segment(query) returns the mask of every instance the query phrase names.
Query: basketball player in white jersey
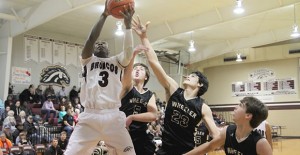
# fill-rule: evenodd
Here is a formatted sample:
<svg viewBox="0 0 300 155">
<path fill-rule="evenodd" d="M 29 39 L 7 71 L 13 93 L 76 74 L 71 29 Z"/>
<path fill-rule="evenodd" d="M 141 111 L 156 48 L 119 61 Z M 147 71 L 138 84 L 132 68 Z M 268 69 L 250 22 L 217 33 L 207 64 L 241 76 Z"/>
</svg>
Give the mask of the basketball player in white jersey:
<svg viewBox="0 0 300 155">
<path fill-rule="evenodd" d="M 259 126 L 254 129 L 254 131 L 256 131 L 261 134 L 262 137 L 266 138 L 270 145 L 273 150 L 272 140 L 271 127 L 267 121 L 265 119 Z"/>
<path fill-rule="evenodd" d="M 119 110 L 120 104 L 121 106 L 120 93 L 122 88 L 121 79 L 123 69 L 129 64 L 133 54 L 133 40 L 131 26 L 132 17 L 134 13 L 132 6 L 126 6 L 124 12 L 122 12 L 124 19 L 124 24 L 126 28 L 125 36 L 123 46 L 124 51 L 117 55 L 116 56 L 108 57 L 109 52 L 107 43 L 96 43 L 106 19 L 109 15 L 107 8 L 107 4 L 108 0 L 105 1 L 105 9 L 100 18 L 92 30 L 86 42 L 82 52 L 83 79 L 80 96 L 81 102 L 85 109 L 79 116 L 79 121 L 70 138 L 69 143 L 65 152 L 65 155 L 88 155 L 92 153 L 94 148 L 101 138 L 105 142 L 109 150 L 109 155 L 135 155 L 135 151 L 129 134 L 125 127 L 125 114 Z"/>
</svg>

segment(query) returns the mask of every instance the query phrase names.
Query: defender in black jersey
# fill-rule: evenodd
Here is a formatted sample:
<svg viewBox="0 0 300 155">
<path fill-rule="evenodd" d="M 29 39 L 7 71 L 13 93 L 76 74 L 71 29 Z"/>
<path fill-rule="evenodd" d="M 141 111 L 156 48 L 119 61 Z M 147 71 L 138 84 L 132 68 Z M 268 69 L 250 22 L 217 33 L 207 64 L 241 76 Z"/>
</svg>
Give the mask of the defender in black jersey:
<svg viewBox="0 0 300 155">
<path fill-rule="evenodd" d="M 259 133 L 252 130 L 255 128 L 264 120 L 268 117 L 268 110 L 266 106 L 259 100 L 253 97 L 246 97 L 242 99 L 240 104 L 235 107 L 233 114 L 233 120 L 236 125 L 230 125 L 226 127 L 222 130 L 220 135 L 216 137 L 209 142 L 204 144 L 185 154 L 186 155 L 194 155 L 203 154 L 213 150 L 218 147 L 223 146 L 225 151 L 226 155 L 272 155 L 272 151 L 271 147 L 266 139 L 262 137 Z"/>
<path fill-rule="evenodd" d="M 157 116 L 157 108 L 154 95 L 151 91 L 144 87 L 148 81 L 150 74 L 149 70 L 147 66 L 141 63 L 137 63 L 133 65 L 134 57 L 133 58 L 129 65 L 124 71 L 124 75 L 122 79 L 123 87 L 121 94 L 122 100 L 121 99 L 122 106 L 121 104 L 120 110 L 124 112 L 127 116 L 126 121 L 126 125 L 129 131 L 137 155 L 153 155 L 155 151 L 155 145 L 153 141 L 153 135 L 146 132 L 148 128 L 147 125 L 148 123 L 156 120 Z M 135 56 L 140 50 L 136 50 L 133 55 Z"/>
<path fill-rule="evenodd" d="M 153 71 L 160 83 L 164 87 L 166 94 L 166 98 L 167 104 L 165 114 L 162 136 L 162 146 L 157 152 L 158 155 L 180 155 L 187 152 L 191 150 L 195 147 L 194 136 L 195 128 L 197 128 L 201 120 L 203 120 L 208 128 L 212 136 L 214 137 L 219 134 L 219 132 L 216 126 L 212 117 L 212 113 L 209 107 L 205 104 L 203 99 L 200 96 L 206 92 L 208 88 L 208 80 L 201 72 L 197 71 L 185 77 L 183 84 L 183 88 L 180 88 L 177 82 L 169 76 L 167 74 L 162 67 L 159 62 L 155 52 L 151 46 L 146 34 L 147 29 L 149 22 L 145 25 L 142 24 L 138 18 L 137 20 L 133 20 L 133 28 L 141 40 L 143 45 L 149 48 L 149 51 L 146 51 L 145 54 L 151 67 Z"/>
<path fill-rule="evenodd" d="M 212 139 L 209 135 L 209 132 L 207 128 L 203 122 L 202 122 L 196 130 L 195 134 L 194 135 L 195 146 L 200 146 L 200 145 L 205 143 L 211 140 Z"/>
</svg>

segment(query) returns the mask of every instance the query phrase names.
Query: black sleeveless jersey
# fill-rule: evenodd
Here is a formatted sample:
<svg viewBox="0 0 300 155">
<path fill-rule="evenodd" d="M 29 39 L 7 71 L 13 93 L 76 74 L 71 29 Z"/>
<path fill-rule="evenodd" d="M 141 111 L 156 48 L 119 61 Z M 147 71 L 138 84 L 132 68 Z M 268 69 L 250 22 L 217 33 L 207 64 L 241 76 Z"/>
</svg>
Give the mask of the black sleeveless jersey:
<svg viewBox="0 0 300 155">
<path fill-rule="evenodd" d="M 252 131 L 248 137 L 243 141 L 239 143 L 238 142 L 236 139 L 236 125 L 230 125 L 227 127 L 226 134 L 226 138 L 224 148 L 226 155 L 257 155 L 256 148 L 256 143 L 262 138 L 261 136 L 258 132 L 254 131 Z"/>
<path fill-rule="evenodd" d="M 146 88 L 144 88 L 145 92 L 143 93 L 142 94 L 137 91 L 135 87 L 134 87 L 122 98 L 121 103 L 121 105 L 120 110 L 124 112 L 126 115 L 126 117 L 130 115 L 143 113 L 147 112 L 147 106 L 149 101 L 153 94 L 153 92 L 152 92 Z M 145 122 L 141 122 L 133 121 L 131 125 L 129 127 L 130 131 L 146 131 L 147 129 L 147 123 Z"/>
<path fill-rule="evenodd" d="M 202 110 L 203 100 L 199 97 L 189 100 L 185 100 L 184 95 L 184 90 L 181 88 L 179 88 L 171 95 L 166 108 L 163 128 L 162 139 L 162 147 L 167 151 L 175 152 L 179 154 L 185 153 L 191 150 L 195 147 L 194 137 L 194 133 L 197 126 L 201 120 L 202 116 Z"/>
</svg>

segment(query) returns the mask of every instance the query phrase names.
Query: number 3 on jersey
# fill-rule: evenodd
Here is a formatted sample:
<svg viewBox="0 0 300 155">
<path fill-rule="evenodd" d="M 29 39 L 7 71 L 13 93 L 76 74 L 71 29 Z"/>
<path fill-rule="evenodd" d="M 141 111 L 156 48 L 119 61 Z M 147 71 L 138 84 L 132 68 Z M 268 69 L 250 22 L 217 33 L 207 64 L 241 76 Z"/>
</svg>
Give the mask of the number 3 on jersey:
<svg viewBox="0 0 300 155">
<path fill-rule="evenodd" d="M 102 87 L 106 87 L 108 84 L 108 79 L 109 75 L 107 71 L 103 71 L 99 73 L 99 75 L 101 78 L 102 79 L 98 81 L 98 84 Z"/>
</svg>

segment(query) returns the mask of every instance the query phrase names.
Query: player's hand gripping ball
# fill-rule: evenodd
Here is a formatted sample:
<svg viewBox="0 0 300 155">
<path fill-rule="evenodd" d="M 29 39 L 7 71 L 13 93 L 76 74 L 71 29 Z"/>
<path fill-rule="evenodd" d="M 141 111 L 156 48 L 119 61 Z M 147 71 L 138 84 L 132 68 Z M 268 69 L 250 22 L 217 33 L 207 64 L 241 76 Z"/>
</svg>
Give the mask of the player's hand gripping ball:
<svg viewBox="0 0 300 155">
<path fill-rule="evenodd" d="M 127 8 L 130 4 L 134 10 L 134 0 L 109 0 L 108 4 L 107 5 L 108 8 L 107 8 L 109 12 L 112 16 L 116 18 L 121 19 L 123 18 L 123 16 L 120 12 L 120 11 L 123 12 L 126 6 Z"/>
</svg>

